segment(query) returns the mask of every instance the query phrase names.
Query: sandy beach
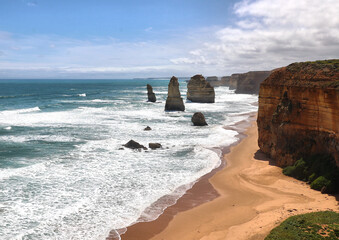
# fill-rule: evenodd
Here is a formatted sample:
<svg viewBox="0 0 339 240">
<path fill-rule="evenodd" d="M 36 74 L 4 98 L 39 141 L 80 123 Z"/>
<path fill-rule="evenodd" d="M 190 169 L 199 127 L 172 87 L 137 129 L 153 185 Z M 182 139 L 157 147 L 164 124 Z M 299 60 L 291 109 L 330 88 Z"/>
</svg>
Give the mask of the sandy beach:
<svg viewBox="0 0 339 240">
<path fill-rule="evenodd" d="M 231 147 L 230 152 L 224 155 L 223 159 L 227 162 L 226 166 L 208 178 L 197 183 L 193 188 L 195 193 L 191 194 L 189 192 L 174 205 L 169 208 L 155 221 L 136 224 L 128 228 L 126 234 L 122 235 L 122 239 L 135 240 L 148 239 L 157 240 L 198 239 L 205 240 L 230 239 L 245 240 L 264 239 L 271 229 L 278 225 L 289 216 L 310 212 L 328 210 L 339 212 L 338 196 L 327 195 L 313 190 L 305 183 L 283 175 L 281 168 L 275 166 L 273 161 L 267 158 L 259 150 L 257 143 L 258 136 L 256 123 L 254 120 L 252 124 L 245 132 L 247 136 L 236 146 Z M 200 201 L 193 201 L 198 195 Z M 189 206 L 192 202 L 197 204 Z M 203 201 L 204 197 L 207 201 Z"/>
</svg>

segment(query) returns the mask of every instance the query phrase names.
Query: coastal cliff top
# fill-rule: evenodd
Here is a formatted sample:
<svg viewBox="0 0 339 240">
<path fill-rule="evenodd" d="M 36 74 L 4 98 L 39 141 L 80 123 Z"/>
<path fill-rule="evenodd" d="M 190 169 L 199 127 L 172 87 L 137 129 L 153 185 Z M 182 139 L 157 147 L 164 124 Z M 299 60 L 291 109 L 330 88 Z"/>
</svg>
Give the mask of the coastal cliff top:
<svg viewBox="0 0 339 240">
<path fill-rule="evenodd" d="M 339 89 L 339 59 L 333 59 L 331 60 L 324 60 L 311 62 L 307 62 L 293 63 L 285 67 L 277 69 L 262 83 L 265 85 L 283 85 L 290 86 L 311 87 L 332 88 Z"/>
</svg>

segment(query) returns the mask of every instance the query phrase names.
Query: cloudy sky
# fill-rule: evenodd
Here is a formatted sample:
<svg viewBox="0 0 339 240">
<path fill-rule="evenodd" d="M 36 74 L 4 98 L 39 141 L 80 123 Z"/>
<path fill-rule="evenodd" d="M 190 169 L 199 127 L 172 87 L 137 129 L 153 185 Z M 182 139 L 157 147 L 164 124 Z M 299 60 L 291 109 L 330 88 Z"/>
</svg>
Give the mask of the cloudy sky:
<svg viewBox="0 0 339 240">
<path fill-rule="evenodd" d="M 207 76 L 212 75 L 222 76 L 238 72 L 246 72 L 252 70 L 268 70 L 299 61 L 339 58 L 339 0 L 333 0 L 212 0 L 48 0 L 0 0 L 0 78 L 115 78 L 148 77 L 189 76 L 199 73 Z"/>
</svg>

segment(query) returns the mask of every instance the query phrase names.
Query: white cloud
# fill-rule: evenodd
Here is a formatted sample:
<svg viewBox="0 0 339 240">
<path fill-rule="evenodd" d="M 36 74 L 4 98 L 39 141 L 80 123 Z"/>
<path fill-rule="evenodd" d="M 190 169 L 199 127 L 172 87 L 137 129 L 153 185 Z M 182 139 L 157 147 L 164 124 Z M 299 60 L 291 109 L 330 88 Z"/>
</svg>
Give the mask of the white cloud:
<svg viewBox="0 0 339 240">
<path fill-rule="evenodd" d="M 215 39 L 209 42 L 205 42 L 204 46 L 177 59 L 185 59 L 186 63 L 196 64 L 196 56 L 190 56 L 192 52 L 200 52 L 199 57 L 205 57 L 207 63 L 214 63 L 218 65 L 218 69 L 224 69 L 230 73 L 236 71 L 242 71 L 266 69 L 271 69 L 297 61 L 334 58 L 338 58 L 339 54 L 339 1 L 335 0 L 324 0 L 320 2 L 315 0 L 254 0 L 250 1 L 242 1 L 234 5 L 234 11 L 238 18 L 234 27 L 229 26 L 218 30 L 215 34 Z"/>
</svg>

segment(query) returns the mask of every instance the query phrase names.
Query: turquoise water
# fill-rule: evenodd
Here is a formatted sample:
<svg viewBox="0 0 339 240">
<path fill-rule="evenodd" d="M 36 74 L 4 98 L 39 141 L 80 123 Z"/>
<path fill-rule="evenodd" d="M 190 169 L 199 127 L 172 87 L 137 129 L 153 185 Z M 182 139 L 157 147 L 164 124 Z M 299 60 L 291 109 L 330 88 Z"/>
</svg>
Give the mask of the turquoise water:
<svg viewBox="0 0 339 240">
<path fill-rule="evenodd" d="M 128 80 L 0 80 L 0 239 L 105 239 L 110 230 L 126 227 L 136 221 L 143 214 L 144 210 L 161 197 L 170 194 L 180 197 L 193 182 L 216 167 L 220 164 L 220 146 L 226 146 L 236 141 L 237 132 L 222 127 L 247 118 L 246 113 L 258 110 L 252 103 L 257 101 L 257 96 L 251 95 L 237 94 L 225 87 L 216 88 L 216 104 L 205 104 L 186 102 L 186 112 L 165 112 L 164 108 L 169 80 Z M 146 146 L 151 142 L 159 142 L 164 147 L 160 150 L 134 151 L 129 149 L 119 150 L 130 138 Z M 189 120 L 196 110 L 204 113 L 209 126 L 205 127 L 194 127 Z M 146 84 L 151 84 L 157 97 L 157 103 L 147 103 Z M 142 217 L 149 219 L 155 219 L 166 206 L 162 205 Z M 186 95 L 186 82 L 180 79 L 180 89 L 184 100 Z M 146 126 L 150 126 L 153 131 L 142 131 Z"/>
</svg>

